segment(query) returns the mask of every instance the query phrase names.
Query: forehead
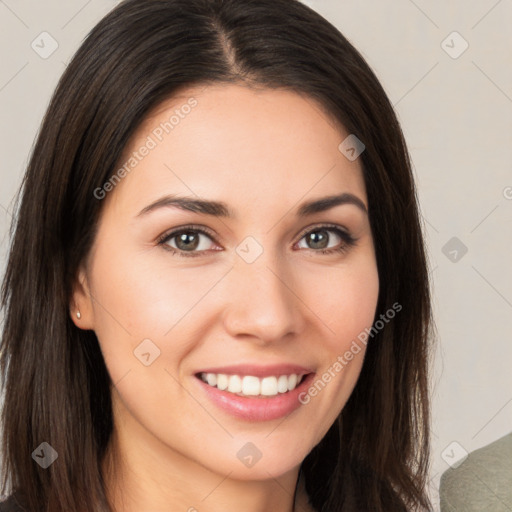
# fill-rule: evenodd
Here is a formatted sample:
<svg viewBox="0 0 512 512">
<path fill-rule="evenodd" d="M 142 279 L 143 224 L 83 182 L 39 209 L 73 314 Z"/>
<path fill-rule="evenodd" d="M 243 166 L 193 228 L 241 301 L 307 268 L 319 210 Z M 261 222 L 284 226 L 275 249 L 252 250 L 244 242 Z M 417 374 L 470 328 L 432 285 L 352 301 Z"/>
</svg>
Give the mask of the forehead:
<svg viewBox="0 0 512 512">
<path fill-rule="evenodd" d="M 260 205 L 263 200 L 270 204 L 295 203 L 303 198 L 345 192 L 356 193 L 366 202 L 365 189 L 360 160 L 349 161 L 337 147 L 349 135 L 342 126 L 333 122 L 313 99 L 287 90 L 279 89 L 252 89 L 244 86 L 220 84 L 206 87 L 191 88 L 158 105 L 141 124 L 128 144 L 118 165 L 128 170 L 111 195 L 118 196 L 116 202 L 135 204 L 141 206 L 159 194 L 170 193 L 224 200 L 232 204 L 234 209 Z"/>
</svg>

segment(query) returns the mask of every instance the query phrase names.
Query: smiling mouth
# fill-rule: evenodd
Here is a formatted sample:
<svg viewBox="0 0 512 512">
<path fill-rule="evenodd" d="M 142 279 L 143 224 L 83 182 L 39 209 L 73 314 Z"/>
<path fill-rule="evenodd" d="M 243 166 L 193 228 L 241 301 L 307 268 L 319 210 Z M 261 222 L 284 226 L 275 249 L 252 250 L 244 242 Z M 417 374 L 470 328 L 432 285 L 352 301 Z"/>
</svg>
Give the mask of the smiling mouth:
<svg viewBox="0 0 512 512">
<path fill-rule="evenodd" d="M 294 390 L 304 379 L 309 374 L 297 374 L 295 373 L 283 375 L 268 376 L 261 378 L 249 375 L 231 375 L 219 373 L 200 373 L 195 376 L 210 386 L 218 389 L 241 397 L 260 398 L 267 398 L 279 395 L 282 395 Z"/>
</svg>

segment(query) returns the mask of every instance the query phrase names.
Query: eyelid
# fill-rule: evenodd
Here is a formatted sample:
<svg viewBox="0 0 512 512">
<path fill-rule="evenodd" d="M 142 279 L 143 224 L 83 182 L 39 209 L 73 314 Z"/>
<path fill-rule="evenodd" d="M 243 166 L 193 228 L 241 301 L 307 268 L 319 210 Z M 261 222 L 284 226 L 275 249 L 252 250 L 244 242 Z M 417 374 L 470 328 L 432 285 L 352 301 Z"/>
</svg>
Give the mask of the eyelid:
<svg viewBox="0 0 512 512">
<path fill-rule="evenodd" d="M 191 224 L 186 224 L 186 225 L 173 228 L 165 232 L 157 238 L 158 245 L 165 245 L 167 241 L 171 239 L 178 234 L 187 231 L 196 231 L 206 235 L 211 238 L 214 243 L 217 244 L 216 236 L 212 230 L 203 225 Z M 295 245 L 302 240 L 303 237 L 313 231 L 322 229 L 331 230 L 345 234 L 344 241 L 350 245 L 357 242 L 357 238 L 352 235 L 348 229 L 337 224 L 320 222 L 313 224 L 302 229 L 298 236 L 298 240 L 292 245 Z M 187 254 L 187 251 L 180 251 L 171 247 L 165 248 L 165 249 L 181 255 L 185 253 L 185 257 L 193 257 L 209 252 L 207 251 L 192 251 Z M 316 252 L 321 252 L 322 250 L 315 251 L 314 249 L 310 249 Z M 328 249 L 324 251 L 330 251 L 333 249 Z"/>
<path fill-rule="evenodd" d="M 298 242 L 308 233 L 317 229 L 331 229 L 338 230 L 345 233 L 347 236 L 351 236 L 350 231 L 346 228 L 337 224 L 327 223 L 316 223 L 305 228 L 299 233 L 298 238 Z"/>
<path fill-rule="evenodd" d="M 204 234 L 208 235 L 212 240 L 216 242 L 216 235 L 211 229 L 201 225 L 189 224 L 170 229 L 165 232 L 157 238 L 157 243 L 162 243 L 168 239 L 182 232 L 191 231 L 197 231 Z"/>
</svg>

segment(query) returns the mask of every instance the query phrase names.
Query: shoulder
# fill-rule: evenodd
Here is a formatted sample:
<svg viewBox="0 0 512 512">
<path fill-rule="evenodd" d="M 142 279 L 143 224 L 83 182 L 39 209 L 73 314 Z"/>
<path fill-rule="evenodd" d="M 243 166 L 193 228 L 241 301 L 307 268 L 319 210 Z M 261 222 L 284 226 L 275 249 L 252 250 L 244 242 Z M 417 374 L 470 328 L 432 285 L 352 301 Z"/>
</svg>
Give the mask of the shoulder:
<svg viewBox="0 0 512 512">
<path fill-rule="evenodd" d="M 498 511 L 509 510 L 512 505 L 512 488 L 511 484 L 512 464 L 512 432 L 494 442 L 470 453 L 461 465 L 455 468 L 447 470 L 441 477 L 440 489 L 441 509 L 446 512 L 463 510 L 468 512 L 479 510 L 494 510 Z"/>
<path fill-rule="evenodd" d="M 0 502 L 0 512 L 27 512 L 25 508 L 22 508 L 16 499 L 15 495 L 11 495 L 9 496 L 4 496 Z"/>
</svg>

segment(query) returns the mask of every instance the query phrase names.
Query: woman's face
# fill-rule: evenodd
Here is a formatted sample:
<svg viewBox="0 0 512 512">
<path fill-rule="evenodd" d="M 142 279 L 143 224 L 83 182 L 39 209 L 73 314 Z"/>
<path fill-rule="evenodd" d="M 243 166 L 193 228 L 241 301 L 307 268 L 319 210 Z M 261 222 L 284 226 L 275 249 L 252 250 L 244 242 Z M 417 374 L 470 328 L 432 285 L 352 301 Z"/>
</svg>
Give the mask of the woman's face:
<svg viewBox="0 0 512 512">
<path fill-rule="evenodd" d="M 218 85 L 190 90 L 158 107 L 142 124 L 130 142 L 119 168 L 127 164 L 114 186 L 108 184 L 95 194 L 105 198 L 97 236 L 74 292 L 74 305 L 81 310 L 81 319 L 73 318 L 78 327 L 95 331 L 113 383 L 112 396 L 116 429 L 135 459 L 165 466 L 165 461 L 178 461 L 239 479 L 264 479 L 296 469 L 333 423 L 351 394 L 359 375 L 365 351 L 357 336 L 373 324 L 379 285 L 360 159 L 350 160 L 337 148 L 349 134 L 336 128 L 313 100 L 282 90 L 254 90 L 236 85 Z M 340 195 L 340 201 L 307 204 Z"/>
</svg>

